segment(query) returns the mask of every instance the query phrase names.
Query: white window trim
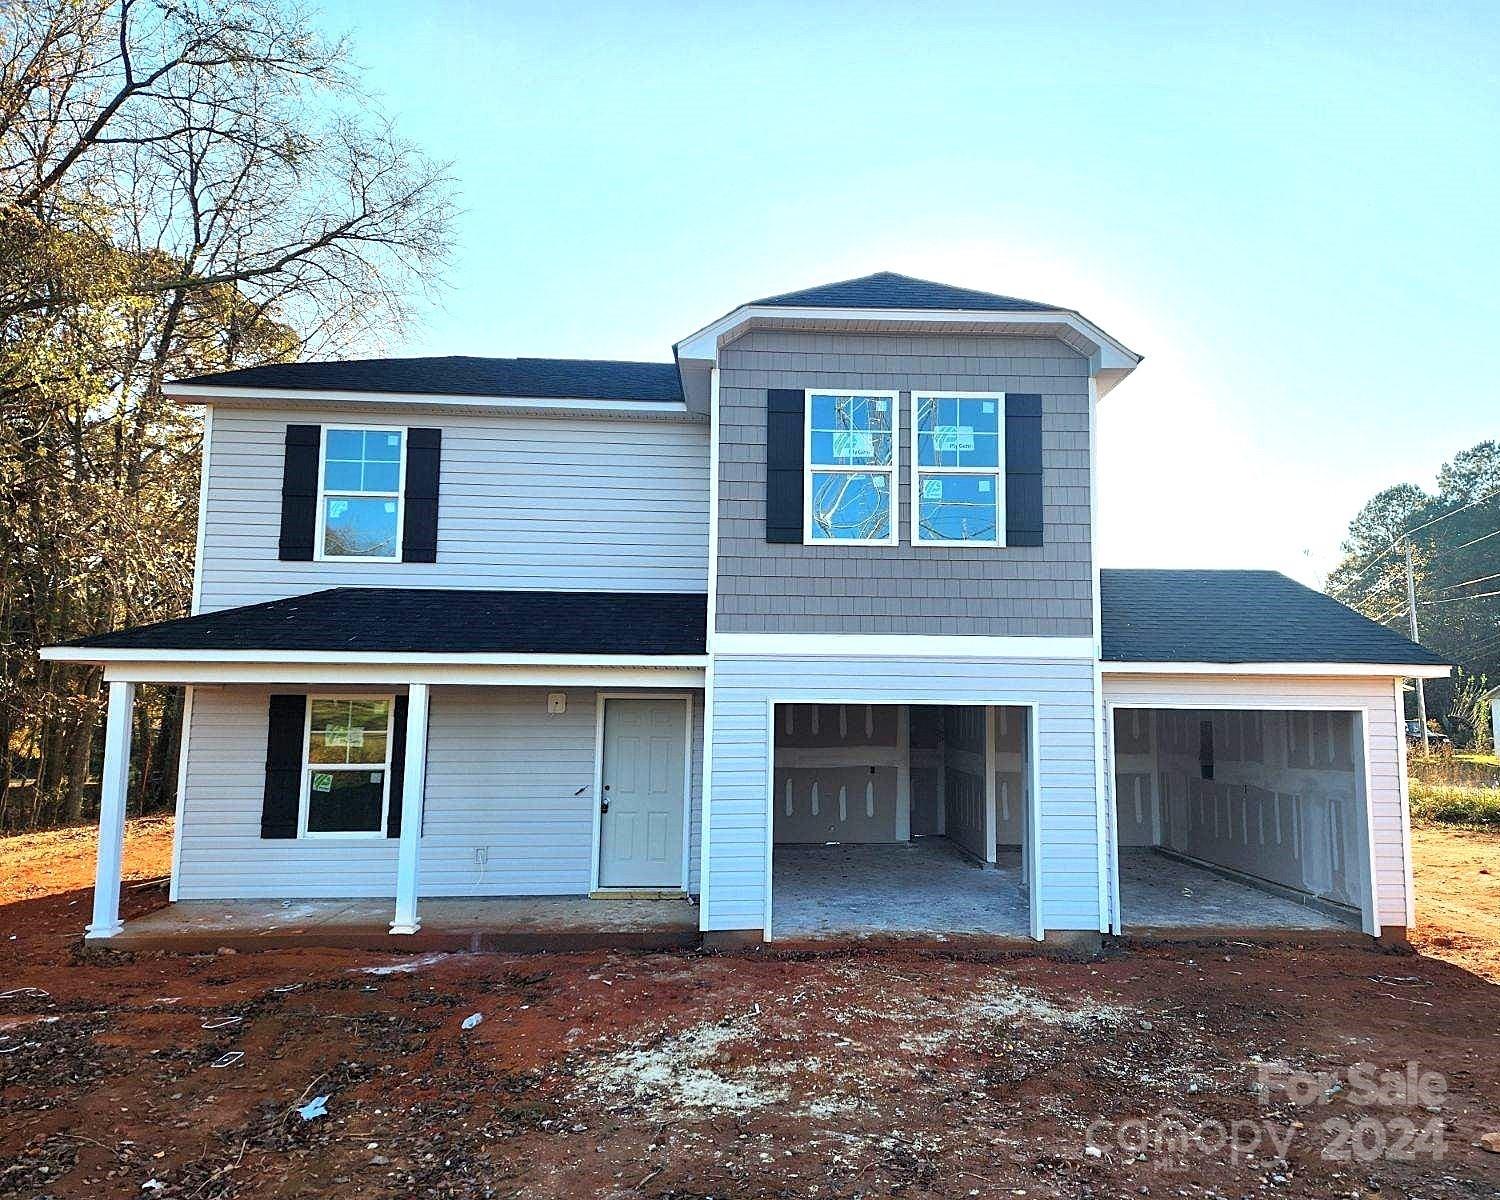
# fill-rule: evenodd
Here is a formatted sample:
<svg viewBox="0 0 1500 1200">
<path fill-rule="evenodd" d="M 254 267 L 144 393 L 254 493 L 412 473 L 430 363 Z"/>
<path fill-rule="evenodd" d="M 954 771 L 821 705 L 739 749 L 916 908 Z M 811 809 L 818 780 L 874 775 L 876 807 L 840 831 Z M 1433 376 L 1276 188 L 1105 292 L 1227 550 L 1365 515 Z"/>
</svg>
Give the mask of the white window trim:
<svg viewBox="0 0 1500 1200">
<path fill-rule="evenodd" d="M 387 838 L 396 705 L 396 695 L 384 693 L 317 693 L 307 695 L 299 795 L 298 838 L 313 840 L 363 840 Z M 383 700 L 387 702 L 386 751 L 383 766 L 372 763 L 350 764 L 311 764 L 310 759 L 310 744 L 314 702 L 321 700 L 353 701 L 362 700 Z M 377 831 L 309 831 L 308 824 L 311 797 L 310 778 L 314 766 L 320 769 L 343 771 L 382 769 L 383 773 L 381 808 L 381 828 Z"/>
<path fill-rule="evenodd" d="M 314 561 L 345 563 L 369 562 L 380 563 L 402 562 L 404 521 L 404 500 L 409 442 L 408 426 L 368 424 L 356 424 L 323 424 L 320 430 L 314 557 Z M 329 430 L 396 433 L 401 433 L 398 486 L 394 496 L 396 503 L 396 532 L 394 553 L 388 556 L 366 555 L 335 555 L 326 553 L 325 544 L 326 499 L 325 482 L 327 440 Z M 371 498 L 391 499 L 392 493 L 385 491 L 351 491 L 339 489 L 332 493 L 336 497 Z"/>
<path fill-rule="evenodd" d="M 911 389 L 912 454 L 911 459 L 909 508 L 910 537 L 913 545 L 949 548 L 1004 548 L 1006 544 L 1006 485 L 1005 393 L 966 391 L 960 392 Z M 920 432 L 918 422 L 918 397 L 938 400 L 947 399 L 995 400 L 997 407 L 997 467 L 923 467 L 919 464 L 920 450 Z M 995 480 L 996 511 L 996 537 L 992 540 L 951 540 L 921 536 L 920 517 L 920 496 L 921 478 L 925 474 L 989 476 Z"/>
<path fill-rule="evenodd" d="M 804 454 L 803 459 L 804 515 L 804 545 L 821 547 L 838 546 L 899 546 L 899 505 L 897 492 L 900 450 L 901 410 L 900 391 L 851 389 L 839 387 L 804 388 Z M 815 394 L 887 399 L 892 405 L 892 446 L 890 467 L 871 466 L 851 467 L 816 465 L 812 463 L 812 399 Z M 814 538 L 812 517 L 814 500 L 812 479 L 815 471 L 854 474 L 885 474 L 889 482 L 888 491 L 890 507 L 889 534 L 885 539 Z"/>
</svg>

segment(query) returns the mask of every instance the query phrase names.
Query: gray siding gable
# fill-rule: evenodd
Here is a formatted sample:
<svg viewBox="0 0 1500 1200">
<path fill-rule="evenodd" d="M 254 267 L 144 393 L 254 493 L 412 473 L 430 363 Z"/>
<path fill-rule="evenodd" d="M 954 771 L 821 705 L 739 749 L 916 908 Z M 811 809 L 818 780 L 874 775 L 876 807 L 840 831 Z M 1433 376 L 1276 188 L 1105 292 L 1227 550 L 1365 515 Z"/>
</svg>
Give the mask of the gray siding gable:
<svg viewBox="0 0 1500 1200">
<path fill-rule="evenodd" d="M 1091 636 L 1093 573 L 1091 541 L 1088 360 L 1053 338 L 962 335 L 876 335 L 755 330 L 731 342 L 720 352 L 718 630 L 737 633 L 822 632 Z M 768 388 L 840 387 L 902 391 L 898 519 L 902 544 L 891 547 L 806 546 L 765 542 L 765 407 Z M 975 548 L 914 547 L 909 543 L 908 502 L 911 473 L 909 390 L 913 388 L 1035 393 L 1043 397 L 1043 547 Z"/>
</svg>

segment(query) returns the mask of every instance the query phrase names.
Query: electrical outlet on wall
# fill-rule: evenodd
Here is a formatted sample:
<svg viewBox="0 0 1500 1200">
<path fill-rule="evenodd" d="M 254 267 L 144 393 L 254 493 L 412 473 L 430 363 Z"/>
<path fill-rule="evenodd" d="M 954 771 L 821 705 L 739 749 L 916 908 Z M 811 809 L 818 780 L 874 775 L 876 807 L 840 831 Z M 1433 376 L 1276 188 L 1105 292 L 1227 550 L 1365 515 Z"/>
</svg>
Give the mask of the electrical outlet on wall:
<svg viewBox="0 0 1500 1200">
<path fill-rule="evenodd" d="M 487 865 L 488 861 L 488 847 L 474 847 L 474 861 L 476 865 Z"/>
</svg>

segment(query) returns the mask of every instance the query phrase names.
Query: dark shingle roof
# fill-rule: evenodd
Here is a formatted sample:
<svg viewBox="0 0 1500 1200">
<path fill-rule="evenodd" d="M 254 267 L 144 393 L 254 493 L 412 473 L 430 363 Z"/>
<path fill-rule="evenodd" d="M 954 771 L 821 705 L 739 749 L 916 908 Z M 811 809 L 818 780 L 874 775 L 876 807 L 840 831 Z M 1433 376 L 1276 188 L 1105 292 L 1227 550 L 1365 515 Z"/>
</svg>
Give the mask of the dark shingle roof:
<svg viewBox="0 0 1500 1200">
<path fill-rule="evenodd" d="M 1306 587 L 1277 572 L 1249 570 L 1105 570 L 1101 572 L 1103 658 L 1107 661 L 1245 663 L 1272 662 L 1316 662 L 1403 665 L 1445 665 L 1439 656 L 1319 592 Z"/>
<path fill-rule="evenodd" d="M 80 639 L 67 645 L 92 649 L 337 651 L 352 653 L 476 653 L 634 655 L 702 655 L 705 647 L 706 599 L 703 593 L 629 593 L 377 588 L 337 588 Z"/>
<path fill-rule="evenodd" d="M 351 653 L 472 653 L 694 655 L 705 653 L 706 597 L 701 593 L 624 593 L 382 588 L 336 588 L 300 596 L 115 632 L 66 643 L 86 649 L 339 651 Z M 1102 570 L 1103 659 L 1108 662 L 1308 663 L 1364 663 L 1402 666 L 1443 664 L 1441 657 L 1321 594 L 1271 571 L 1140 570 Z"/>
<path fill-rule="evenodd" d="M 752 301 L 758 306 L 815 307 L 842 307 L 876 309 L 913 309 L 1030 312 L 1066 311 L 1052 305 L 933 282 L 889 272 L 880 272 L 864 277 L 827 284 Z"/>
<path fill-rule="evenodd" d="M 179 381 L 185 384 L 233 387 L 561 399 L 595 399 L 653 401 L 682 401 L 678 368 L 671 363 L 522 358 L 446 357 L 389 358 L 273 364 L 205 375 Z"/>
</svg>

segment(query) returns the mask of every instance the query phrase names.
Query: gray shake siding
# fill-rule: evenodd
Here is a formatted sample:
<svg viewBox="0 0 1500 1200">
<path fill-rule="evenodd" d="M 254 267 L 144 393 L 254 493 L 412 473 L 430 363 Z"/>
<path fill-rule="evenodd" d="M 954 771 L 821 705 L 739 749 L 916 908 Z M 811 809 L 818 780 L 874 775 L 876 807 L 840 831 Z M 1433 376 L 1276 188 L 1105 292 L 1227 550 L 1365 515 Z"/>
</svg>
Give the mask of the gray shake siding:
<svg viewBox="0 0 1500 1200">
<path fill-rule="evenodd" d="M 209 611 L 337 586 L 374 586 L 695 591 L 707 587 L 708 426 L 703 422 L 379 410 L 327 407 L 255 409 L 220 407 L 213 410 L 200 608 Z M 437 563 L 279 562 L 278 541 L 285 430 L 288 424 L 360 423 L 441 426 L 443 436 Z"/>
<path fill-rule="evenodd" d="M 433 687 L 429 727 L 426 808 L 420 862 L 420 895 L 437 896 L 583 894 L 589 890 L 593 832 L 596 695 L 592 689 L 568 688 L 566 714 L 546 714 L 546 688 Z M 239 897 L 394 897 L 397 839 L 262 839 L 259 835 L 265 768 L 268 695 L 288 687 L 225 686 L 194 689 L 178 877 L 179 899 Z M 697 890 L 701 820 L 703 694 L 691 692 L 694 711 L 689 887 Z M 488 849 L 488 866 L 475 865 L 475 846 Z"/>
<path fill-rule="evenodd" d="M 747 333 L 720 351 L 718 630 L 726 632 L 826 632 L 1086 636 L 1092 635 L 1088 363 L 1082 356 L 1052 338 L 827 334 L 760 330 Z M 898 486 L 900 545 L 889 547 L 806 546 L 765 542 L 766 389 L 807 387 L 899 390 L 903 393 Z M 1042 394 L 1043 401 L 1044 546 L 1032 548 L 950 548 L 910 546 L 907 502 L 911 477 L 910 388 Z"/>
<path fill-rule="evenodd" d="M 715 662 L 714 713 L 708 885 L 704 898 L 703 927 L 708 930 L 761 929 L 766 921 L 769 796 L 768 720 L 771 699 L 798 702 L 835 699 L 853 704 L 908 702 L 918 704 L 1035 703 L 1039 705 L 1042 918 L 1047 929 L 1098 929 L 1100 911 L 1092 663 L 1088 660 L 1024 660 L 929 658 L 889 659 L 720 656 Z"/>
</svg>

